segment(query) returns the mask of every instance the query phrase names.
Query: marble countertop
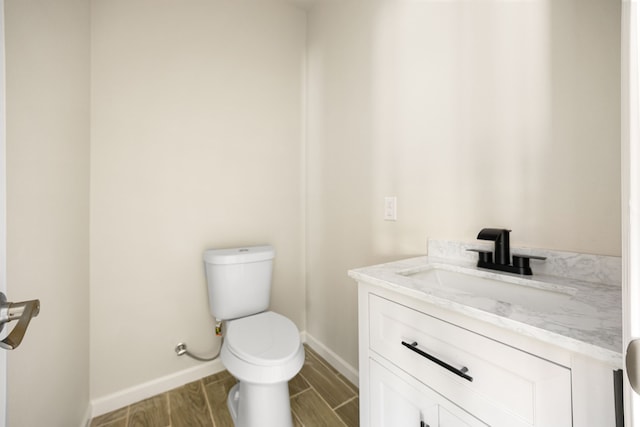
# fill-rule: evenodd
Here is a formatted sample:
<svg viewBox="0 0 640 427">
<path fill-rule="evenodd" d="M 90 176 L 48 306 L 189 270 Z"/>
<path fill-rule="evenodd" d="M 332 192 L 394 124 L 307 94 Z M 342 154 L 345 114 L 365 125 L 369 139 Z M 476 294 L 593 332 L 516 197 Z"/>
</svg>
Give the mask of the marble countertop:
<svg viewBox="0 0 640 427">
<path fill-rule="evenodd" d="M 425 256 L 350 270 L 347 274 L 355 280 L 392 290 L 458 313 L 502 327 L 508 330 L 546 342 L 576 353 L 582 354 L 617 368 L 622 368 L 622 325 L 621 286 L 609 283 L 595 283 L 574 278 L 560 277 L 534 273 L 534 276 L 520 276 L 477 268 L 473 262 L 463 259 L 450 259 L 431 256 Z M 525 301 L 507 302 L 474 293 L 440 287 L 426 286 L 417 273 L 431 268 L 437 268 L 487 279 L 498 279 L 512 284 L 546 288 L 551 291 L 551 295 L 558 293 L 564 295 L 558 302 L 542 303 L 529 303 Z"/>
</svg>

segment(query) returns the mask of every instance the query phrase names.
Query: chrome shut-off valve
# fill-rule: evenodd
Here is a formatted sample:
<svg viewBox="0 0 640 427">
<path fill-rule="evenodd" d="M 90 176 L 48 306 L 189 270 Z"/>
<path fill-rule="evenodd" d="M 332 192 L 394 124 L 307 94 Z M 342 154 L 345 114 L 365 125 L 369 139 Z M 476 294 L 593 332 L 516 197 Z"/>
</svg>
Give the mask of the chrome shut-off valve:
<svg viewBox="0 0 640 427">
<path fill-rule="evenodd" d="M 17 324 L 13 329 L 0 343 L 0 347 L 8 350 L 12 350 L 18 347 L 22 341 L 28 326 L 32 318 L 38 316 L 40 309 L 40 304 L 39 300 L 32 300 L 14 303 L 8 302 L 4 293 L 0 292 L 0 331 L 2 331 L 4 324 L 14 320 L 18 320 Z"/>
</svg>

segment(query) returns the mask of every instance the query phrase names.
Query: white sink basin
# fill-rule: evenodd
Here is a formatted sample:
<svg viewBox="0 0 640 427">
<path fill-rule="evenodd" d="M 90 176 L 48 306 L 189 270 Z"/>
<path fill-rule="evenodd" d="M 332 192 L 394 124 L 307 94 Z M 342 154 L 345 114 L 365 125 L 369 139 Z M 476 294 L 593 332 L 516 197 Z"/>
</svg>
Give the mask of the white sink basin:
<svg viewBox="0 0 640 427">
<path fill-rule="evenodd" d="M 423 270 L 403 272 L 399 273 L 418 281 L 420 290 L 426 291 L 433 290 L 466 294 L 475 297 L 481 297 L 504 303 L 515 304 L 532 309 L 548 308 L 566 303 L 575 295 L 576 289 L 570 287 L 549 284 L 528 279 L 522 279 L 506 276 L 498 278 L 493 277 L 480 277 L 476 274 L 484 273 L 474 271 L 475 274 L 467 274 L 463 272 L 449 270 L 445 268 L 431 266 Z"/>
</svg>

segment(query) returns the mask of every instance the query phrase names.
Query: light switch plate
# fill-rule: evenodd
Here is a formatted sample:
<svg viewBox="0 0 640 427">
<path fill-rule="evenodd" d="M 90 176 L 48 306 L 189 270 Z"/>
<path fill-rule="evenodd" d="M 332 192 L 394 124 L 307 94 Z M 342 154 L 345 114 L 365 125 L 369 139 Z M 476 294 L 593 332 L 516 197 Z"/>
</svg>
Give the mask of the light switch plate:
<svg viewBox="0 0 640 427">
<path fill-rule="evenodd" d="M 389 196 L 384 198 L 384 220 L 391 221 L 397 221 L 397 198 L 394 196 Z"/>
</svg>

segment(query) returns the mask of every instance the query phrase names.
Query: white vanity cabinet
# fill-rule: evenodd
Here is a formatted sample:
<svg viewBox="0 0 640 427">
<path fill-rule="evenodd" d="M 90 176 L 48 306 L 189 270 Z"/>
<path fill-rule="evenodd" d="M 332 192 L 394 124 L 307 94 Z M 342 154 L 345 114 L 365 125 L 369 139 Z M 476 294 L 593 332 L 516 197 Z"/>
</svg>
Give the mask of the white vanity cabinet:
<svg viewBox="0 0 640 427">
<path fill-rule="evenodd" d="M 360 420 L 360 426 L 385 427 L 413 426 L 446 427 L 472 426 L 537 427 L 615 427 L 613 368 L 567 351 L 436 306 L 385 288 L 359 282 Z"/>
</svg>

